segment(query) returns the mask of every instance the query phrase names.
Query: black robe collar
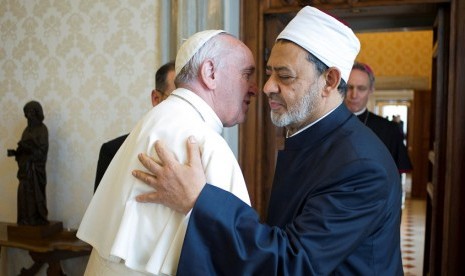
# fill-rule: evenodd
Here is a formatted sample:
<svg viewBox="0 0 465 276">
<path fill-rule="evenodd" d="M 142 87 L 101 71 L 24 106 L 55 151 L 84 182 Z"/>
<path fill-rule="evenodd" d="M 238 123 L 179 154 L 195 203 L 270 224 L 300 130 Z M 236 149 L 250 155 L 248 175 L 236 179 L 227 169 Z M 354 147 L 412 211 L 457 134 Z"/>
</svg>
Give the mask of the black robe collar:
<svg viewBox="0 0 465 276">
<path fill-rule="evenodd" d="M 348 110 L 345 104 L 341 103 L 333 112 L 323 119 L 312 126 L 308 128 L 302 132 L 298 134 L 288 138 L 285 141 L 285 150 L 293 150 L 300 149 L 306 147 L 313 146 L 316 144 L 321 143 L 324 138 L 338 128 L 354 115 Z"/>
<path fill-rule="evenodd" d="M 357 116 L 360 121 L 364 124 L 367 125 L 368 119 L 370 115 L 371 117 L 371 115 L 368 109 L 364 109 L 366 110 L 362 113 L 358 115 Z"/>
</svg>

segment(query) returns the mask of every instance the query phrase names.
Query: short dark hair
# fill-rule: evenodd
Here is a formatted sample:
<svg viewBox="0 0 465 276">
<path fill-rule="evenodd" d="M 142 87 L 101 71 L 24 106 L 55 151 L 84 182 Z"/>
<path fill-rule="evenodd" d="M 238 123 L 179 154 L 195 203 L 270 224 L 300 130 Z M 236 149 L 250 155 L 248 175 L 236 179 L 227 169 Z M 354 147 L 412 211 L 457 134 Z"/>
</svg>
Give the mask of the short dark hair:
<svg viewBox="0 0 465 276">
<path fill-rule="evenodd" d="M 175 70 L 175 65 L 174 61 L 171 61 L 163 65 L 156 71 L 155 78 L 155 87 L 159 92 L 164 93 L 167 87 L 167 83 L 166 82 L 168 73 Z"/>
<path fill-rule="evenodd" d="M 309 52 L 308 51 L 307 60 L 310 62 L 314 64 L 319 76 L 323 74 L 325 71 L 329 69 L 329 67 L 319 59 L 315 56 Z M 337 88 L 340 94 L 345 97 L 347 89 L 347 84 L 345 80 L 341 78 L 340 84 L 339 84 L 338 88 Z"/>
<path fill-rule="evenodd" d="M 367 64 L 359 62 L 355 62 L 351 70 L 356 69 L 366 73 L 368 76 L 369 80 L 370 88 L 374 89 L 375 79 L 373 71 Z"/>
</svg>

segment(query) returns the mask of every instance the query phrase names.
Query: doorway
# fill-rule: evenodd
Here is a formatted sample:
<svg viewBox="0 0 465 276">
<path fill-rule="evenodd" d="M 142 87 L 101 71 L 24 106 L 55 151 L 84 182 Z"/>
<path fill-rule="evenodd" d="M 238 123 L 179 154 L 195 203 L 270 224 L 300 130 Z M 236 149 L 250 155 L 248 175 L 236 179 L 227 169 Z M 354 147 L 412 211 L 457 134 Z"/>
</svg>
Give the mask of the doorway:
<svg viewBox="0 0 465 276">
<path fill-rule="evenodd" d="M 404 138 L 403 142 L 407 147 L 407 141 L 408 131 L 407 133 L 409 119 L 408 115 L 410 104 L 410 102 L 404 101 L 378 101 L 376 104 L 379 116 L 383 117 L 398 124 L 399 124 L 399 128 L 401 133 L 402 133 Z M 376 113 L 376 108 L 375 111 Z"/>
</svg>

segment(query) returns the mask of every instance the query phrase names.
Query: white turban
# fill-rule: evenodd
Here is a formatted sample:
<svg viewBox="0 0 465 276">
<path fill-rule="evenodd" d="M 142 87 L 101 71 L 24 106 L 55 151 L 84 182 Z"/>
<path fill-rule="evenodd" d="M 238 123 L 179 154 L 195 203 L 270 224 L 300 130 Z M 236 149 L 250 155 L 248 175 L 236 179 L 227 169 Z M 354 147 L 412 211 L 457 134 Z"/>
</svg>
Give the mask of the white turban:
<svg viewBox="0 0 465 276">
<path fill-rule="evenodd" d="M 295 43 L 311 53 L 319 59 L 329 67 L 337 67 L 341 72 L 341 77 L 347 82 L 355 59 L 360 49 L 360 42 L 351 29 L 333 17 L 313 7 L 307 6 L 302 9 L 296 15 L 278 36 L 277 39 L 285 39 Z"/>
<path fill-rule="evenodd" d="M 224 33 L 224 30 L 206 30 L 204 31 L 198 32 L 191 36 L 183 43 L 178 51 L 176 58 L 175 65 L 175 70 L 176 76 L 182 69 L 206 42 L 216 35 L 220 33 Z"/>
</svg>

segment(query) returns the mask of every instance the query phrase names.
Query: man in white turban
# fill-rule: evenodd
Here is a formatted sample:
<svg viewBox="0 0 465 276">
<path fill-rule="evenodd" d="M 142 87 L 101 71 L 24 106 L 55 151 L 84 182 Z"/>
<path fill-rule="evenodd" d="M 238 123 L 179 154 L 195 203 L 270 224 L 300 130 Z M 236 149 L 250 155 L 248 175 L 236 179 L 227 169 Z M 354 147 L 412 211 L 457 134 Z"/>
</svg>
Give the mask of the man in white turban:
<svg viewBox="0 0 465 276">
<path fill-rule="evenodd" d="M 153 190 L 130 175 L 134 167 L 143 168 L 138 162 L 135 154 L 143 152 L 157 159 L 153 146 L 155 141 L 161 139 L 165 141 L 166 145 L 174 149 L 177 160 L 184 163 L 187 159 L 185 152 L 185 141 L 189 135 L 195 135 L 202 151 L 202 169 L 211 183 L 218 183 L 218 187 L 233 194 L 246 205 L 250 206 L 250 201 L 242 173 L 234 155 L 221 135 L 223 128 L 240 123 L 244 120 L 251 97 L 256 95 L 256 84 L 253 77 L 255 66 L 251 51 L 239 40 L 221 30 L 209 30 L 195 34 L 185 41 L 178 52 L 175 63 L 176 76 L 175 81 L 177 89 L 165 100 L 155 107 L 139 121 L 116 154 L 104 175 L 80 225 L 77 236 L 92 245 L 93 249 L 86 270 L 86 275 L 171 275 L 175 274 L 189 216 L 161 205 L 138 203 L 135 199 L 136 195 Z"/>
<path fill-rule="evenodd" d="M 272 120 L 276 125 L 286 127 L 287 133 L 284 150 L 279 151 L 266 224 L 261 223 L 255 211 L 231 194 L 212 185 L 202 175 L 197 144 L 189 142 L 189 166 L 180 164 L 167 153 L 166 148 L 159 144 L 156 149 L 166 166 L 159 165 L 145 155 L 139 156 L 143 165 L 151 170 L 151 175 L 136 170 L 134 176 L 158 190 L 156 198 L 147 193 L 137 198 L 142 201 L 157 202 L 191 214 L 176 275 L 403 275 L 400 248 L 401 187 L 396 166 L 382 142 L 351 113 L 343 103 L 346 83 L 354 60 L 359 50 L 359 42 L 350 29 L 332 17 L 312 7 L 304 7 L 278 37 L 266 66 L 267 81 L 262 91 L 268 96 Z"/>
</svg>

